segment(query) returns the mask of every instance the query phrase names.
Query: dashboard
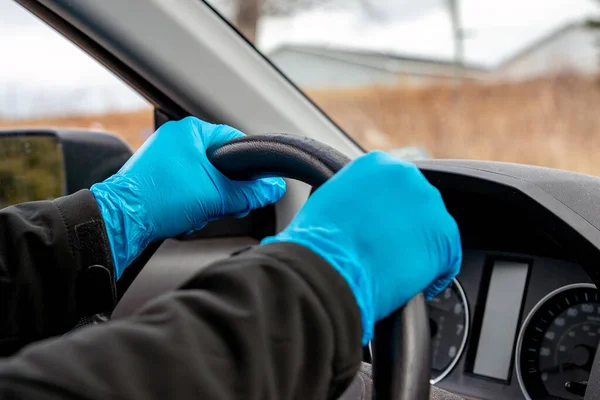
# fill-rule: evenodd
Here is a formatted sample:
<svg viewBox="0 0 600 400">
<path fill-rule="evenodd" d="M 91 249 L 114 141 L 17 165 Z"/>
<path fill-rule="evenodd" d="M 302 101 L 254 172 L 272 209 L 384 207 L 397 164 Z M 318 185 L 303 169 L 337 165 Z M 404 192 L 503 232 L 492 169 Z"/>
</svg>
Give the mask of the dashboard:
<svg viewBox="0 0 600 400">
<path fill-rule="evenodd" d="M 431 382 L 441 388 L 470 399 L 583 399 L 593 365 L 600 336 L 600 294 L 593 284 L 594 278 L 598 283 L 600 253 L 600 211 L 596 205 L 600 190 L 599 178 L 542 168 L 500 163 L 436 160 L 418 163 L 427 178 L 440 190 L 448 209 L 459 225 L 463 247 L 463 263 L 461 271 L 452 286 L 429 303 L 432 351 Z"/>
<path fill-rule="evenodd" d="M 550 398 L 579 399 L 577 383 L 588 380 L 600 333 L 600 303 L 597 291 L 581 267 L 568 261 L 522 254 L 492 251 L 466 250 L 461 272 L 452 285 L 429 303 L 432 346 L 432 384 L 468 398 L 497 399 L 539 399 Z M 565 382 L 573 382 L 572 393 L 565 389 Z"/>
</svg>

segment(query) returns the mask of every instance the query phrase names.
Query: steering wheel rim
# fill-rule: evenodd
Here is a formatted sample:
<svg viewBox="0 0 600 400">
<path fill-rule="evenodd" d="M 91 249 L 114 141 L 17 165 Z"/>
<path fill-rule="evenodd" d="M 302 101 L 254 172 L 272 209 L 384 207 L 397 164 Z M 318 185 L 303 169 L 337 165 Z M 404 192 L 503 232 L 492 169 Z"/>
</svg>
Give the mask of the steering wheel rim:
<svg viewBox="0 0 600 400">
<path fill-rule="evenodd" d="M 253 180 L 265 177 L 282 177 L 298 180 L 313 186 L 313 191 L 324 183 L 347 164 L 351 160 L 333 148 L 310 138 L 285 134 L 271 134 L 246 136 L 234 139 L 220 147 L 208 149 L 207 155 L 212 164 L 227 177 L 234 180 Z M 374 398 L 381 400 L 399 400 L 428 399 L 430 386 L 429 382 L 430 374 L 430 337 L 427 310 L 423 294 L 419 294 L 404 307 L 378 323 L 375 328 L 375 339 L 373 343 Z"/>
</svg>

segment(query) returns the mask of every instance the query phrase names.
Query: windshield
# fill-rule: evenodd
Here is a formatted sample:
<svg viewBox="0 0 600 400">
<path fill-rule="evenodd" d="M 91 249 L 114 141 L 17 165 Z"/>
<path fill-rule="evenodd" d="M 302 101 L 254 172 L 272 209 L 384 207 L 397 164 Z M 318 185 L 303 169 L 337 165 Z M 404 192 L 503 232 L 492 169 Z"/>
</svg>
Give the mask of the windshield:
<svg viewBox="0 0 600 400">
<path fill-rule="evenodd" d="M 596 156 L 600 138 L 600 81 L 598 77 L 600 56 L 599 25 L 600 1 L 585 0 L 207 0 L 234 25 L 273 63 L 366 150 L 383 149 L 406 159 L 433 158 L 478 159 L 524 163 L 600 175 L 600 159 Z"/>
</svg>

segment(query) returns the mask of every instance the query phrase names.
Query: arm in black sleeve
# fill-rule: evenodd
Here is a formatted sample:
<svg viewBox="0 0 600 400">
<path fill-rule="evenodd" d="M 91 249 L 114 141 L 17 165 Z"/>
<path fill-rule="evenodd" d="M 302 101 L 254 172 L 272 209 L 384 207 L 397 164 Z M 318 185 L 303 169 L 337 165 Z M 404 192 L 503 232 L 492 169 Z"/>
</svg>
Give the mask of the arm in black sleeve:
<svg viewBox="0 0 600 400">
<path fill-rule="evenodd" d="M 255 248 L 215 264 L 196 275 L 179 290 L 156 299 L 131 318 L 82 329 L 64 338 L 31 346 L 0 367 L 0 397 L 48 399 L 219 399 L 285 400 L 290 399 L 333 399 L 338 397 L 351 381 L 359 367 L 361 356 L 361 333 L 360 314 L 352 293 L 344 279 L 322 258 L 300 245 L 279 243 Z"/>
<path fill-rule="evenodd" d="M 0 209 L 0 356 L 9 355 L 30 342 L 66 332 L 76 324 L 79 318 L 112 309 L 115 298 L 112 257 L 101 214 L 93 196 L 87 189 L 52 201 L 32 202 Z"/>
</svg>

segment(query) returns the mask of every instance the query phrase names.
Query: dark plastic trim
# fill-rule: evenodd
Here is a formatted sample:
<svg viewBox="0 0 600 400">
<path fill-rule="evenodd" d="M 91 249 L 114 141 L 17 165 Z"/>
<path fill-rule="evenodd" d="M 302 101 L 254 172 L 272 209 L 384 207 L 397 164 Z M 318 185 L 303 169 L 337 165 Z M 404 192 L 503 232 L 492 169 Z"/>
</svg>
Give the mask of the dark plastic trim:
<svg viewBox="0 0 600 400">
<path fill-rule="evenodd" d="M 503 208 L 513 214 L 517 212 L 525 218 L 547 237 L 549 241 L 556 243 L 565 259 L 580 264 L 594 283 L 600 286 L 600 228 L 592 224 L 575 211 L 574 206 L 565 204 L 542 188 L 539 183 L 519 176 L 520 172 L 511 174 L 501 173 L 485 169 L 500 168 L 505 164 L 490 162 L 479 162 L 480 169 L 460 164 L 474 163 L 465 161 L 451 161 L 436 160 L 416 163 L 430 182 L 440 190 L 449 210 L 457 220 L 459 227 L 464 219 L 482 213 L 473 208 L 466 210 L 461 206 L 461 198 L 477 195 L 501 200 Z M 534 169 L 540 182 L 552 181 L 553 170 L 517 165 L 510 165 L 523 173 Z M 478 209 L 486 211 L 482 221 L 477 222 L 478 226 L 491 218 L 490 213 L 495 214 L 484 203 Z M 503 233 L 507 235 L 514 234 L 519 225 L 515 225 L 511 231 L 503 226 Z M 566 173 L 573 179 L 581 175 L 573 173 Z M 564 181 L 557 181 L 557 185 L 565 185 Z M 591 199 L 588 207 L 594 207 L 594 203 Z M 589 198 L 589 192 L 581 195 Z M 489 226 L 488 230 L 493 230 L 495 226 Z M 595 184 L 600 184 L 599 178 Z"/>
</svg>

